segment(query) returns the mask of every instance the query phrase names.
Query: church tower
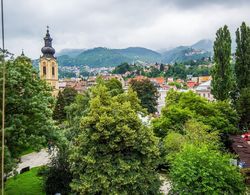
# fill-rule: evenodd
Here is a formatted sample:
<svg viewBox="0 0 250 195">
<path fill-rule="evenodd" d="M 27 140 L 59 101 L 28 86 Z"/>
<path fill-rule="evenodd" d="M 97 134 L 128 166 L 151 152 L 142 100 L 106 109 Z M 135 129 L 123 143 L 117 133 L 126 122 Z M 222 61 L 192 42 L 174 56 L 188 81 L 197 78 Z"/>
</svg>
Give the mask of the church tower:
<svg viewBox="0 0 250 195">
<path fill-rule="evenodd" d="M 55 50 L 52 46 L 52 39 L 50 36 L 49 31 L 49 27 L 47 27 L 47 32 L 45 37 L 44 38 L 45 45 L 44 46 L 41 50 L 43 55 L 40 58 L 39 66 L 40 74 L 40 78 L 45 80 L 52 86 L 53 90 L 53 94 L 56 95 L 59 88 L 58 85 L 58 64 L 56 58 L 55 56 L 54 58 Z"/>
</svg>

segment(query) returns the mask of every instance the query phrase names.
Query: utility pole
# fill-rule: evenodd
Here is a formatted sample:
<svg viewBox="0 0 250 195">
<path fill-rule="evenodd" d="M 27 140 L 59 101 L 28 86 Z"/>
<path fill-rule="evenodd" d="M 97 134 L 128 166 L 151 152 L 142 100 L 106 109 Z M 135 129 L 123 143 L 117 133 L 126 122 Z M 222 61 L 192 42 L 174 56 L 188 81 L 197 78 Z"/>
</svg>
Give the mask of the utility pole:
<svg viewBox="0 0 250 195">
<path fill-rule="evenodd" d="M 4 34 L 4 21 L 3 4 L 3 0 L 1 0 L 1 16 L 2 34 L 2 44 L 3 62 L 2 60 L 3 66 L 3 78 L 2 95 L 2 146 L 1 163 L 1 173 L 2 173 L 1 177 L 2 195 L 4 195 L 4 160 L 5 142 L 5 73 L 6 69 L 5 64 L 5 51 Z"/>
</svg>

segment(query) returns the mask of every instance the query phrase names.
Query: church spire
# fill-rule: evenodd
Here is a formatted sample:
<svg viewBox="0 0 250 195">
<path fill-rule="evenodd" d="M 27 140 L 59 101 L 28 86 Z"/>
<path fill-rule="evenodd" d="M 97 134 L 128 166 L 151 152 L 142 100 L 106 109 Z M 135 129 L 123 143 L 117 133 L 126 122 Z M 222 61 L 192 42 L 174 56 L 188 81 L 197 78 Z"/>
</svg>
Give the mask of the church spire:
<svg viewBox="0 0 250 195">
<path fill-rule="evenodd" d="M 24 57 L 25 56 L 23 48 L 22 51 L 21 56 Z"/>
<path fill-rule="evenodd" d="M 41 49 L 42 52 L 44 57 L 54 58 L 55 50 L 52 46 L 52 40 L 53 40 L 50 36 L 49 30 L 49 26 L 47 26 L 47 30 L 46 34 L 44 38 L 44 42 L 45 46 Z"/>
</svg>

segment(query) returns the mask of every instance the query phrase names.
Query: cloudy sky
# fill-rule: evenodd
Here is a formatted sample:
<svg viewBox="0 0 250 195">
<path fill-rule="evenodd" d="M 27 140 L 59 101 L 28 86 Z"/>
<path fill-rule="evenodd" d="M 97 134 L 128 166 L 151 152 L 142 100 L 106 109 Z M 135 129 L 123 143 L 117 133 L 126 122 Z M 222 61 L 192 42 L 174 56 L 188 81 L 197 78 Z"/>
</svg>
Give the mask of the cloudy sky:
<svg viewBox="0 0 250 195">
<path fill-rule="evenodd" d="M 6 47 L 11 53 L 20 54 L 23 47 L 26 55 L 32 58 L 36 58 L 40 56 L 40 50 L 43 45 L 43 39 L 46 30 L 46 26 L 50 25 L 50 32 L 53 39 L 53 45 L 57 52 L 65 48 L 91 48 L 99 46 L 114 48 L 123 48 L 131 46 L 139 46 L 157 50 L 171 48 L 180 45 L 189 45 L 201 39 L 214 39 L 215 33 L 217 29 L 225 24 L 229 26 L 233 36 L 236 29 L 243 20 L 250 24 L 250 0 L 20 0 L 4 0 L 5 10 L 5 19 Z"/>
</svg>

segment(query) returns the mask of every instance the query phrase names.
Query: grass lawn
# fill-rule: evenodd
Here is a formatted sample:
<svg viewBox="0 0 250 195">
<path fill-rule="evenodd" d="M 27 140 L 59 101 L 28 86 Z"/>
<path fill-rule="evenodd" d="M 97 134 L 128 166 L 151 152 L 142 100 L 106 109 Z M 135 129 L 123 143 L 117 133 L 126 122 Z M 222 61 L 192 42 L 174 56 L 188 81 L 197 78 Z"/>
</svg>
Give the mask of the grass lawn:
<svg viewBox="0 0 250 195">
<path fill-rule="evenodd" d="M 22 174 L 20 174 L 7 180 L 5 187 L 5 195 L 45 195 L 45 192 L 43 192 L 42 185 L 42 178 L 37 176 L 37 173 L 39 169 L 39 167 L 35 167 L 37 168 L 33 168 L 29 171 Z"/>
</svg>

